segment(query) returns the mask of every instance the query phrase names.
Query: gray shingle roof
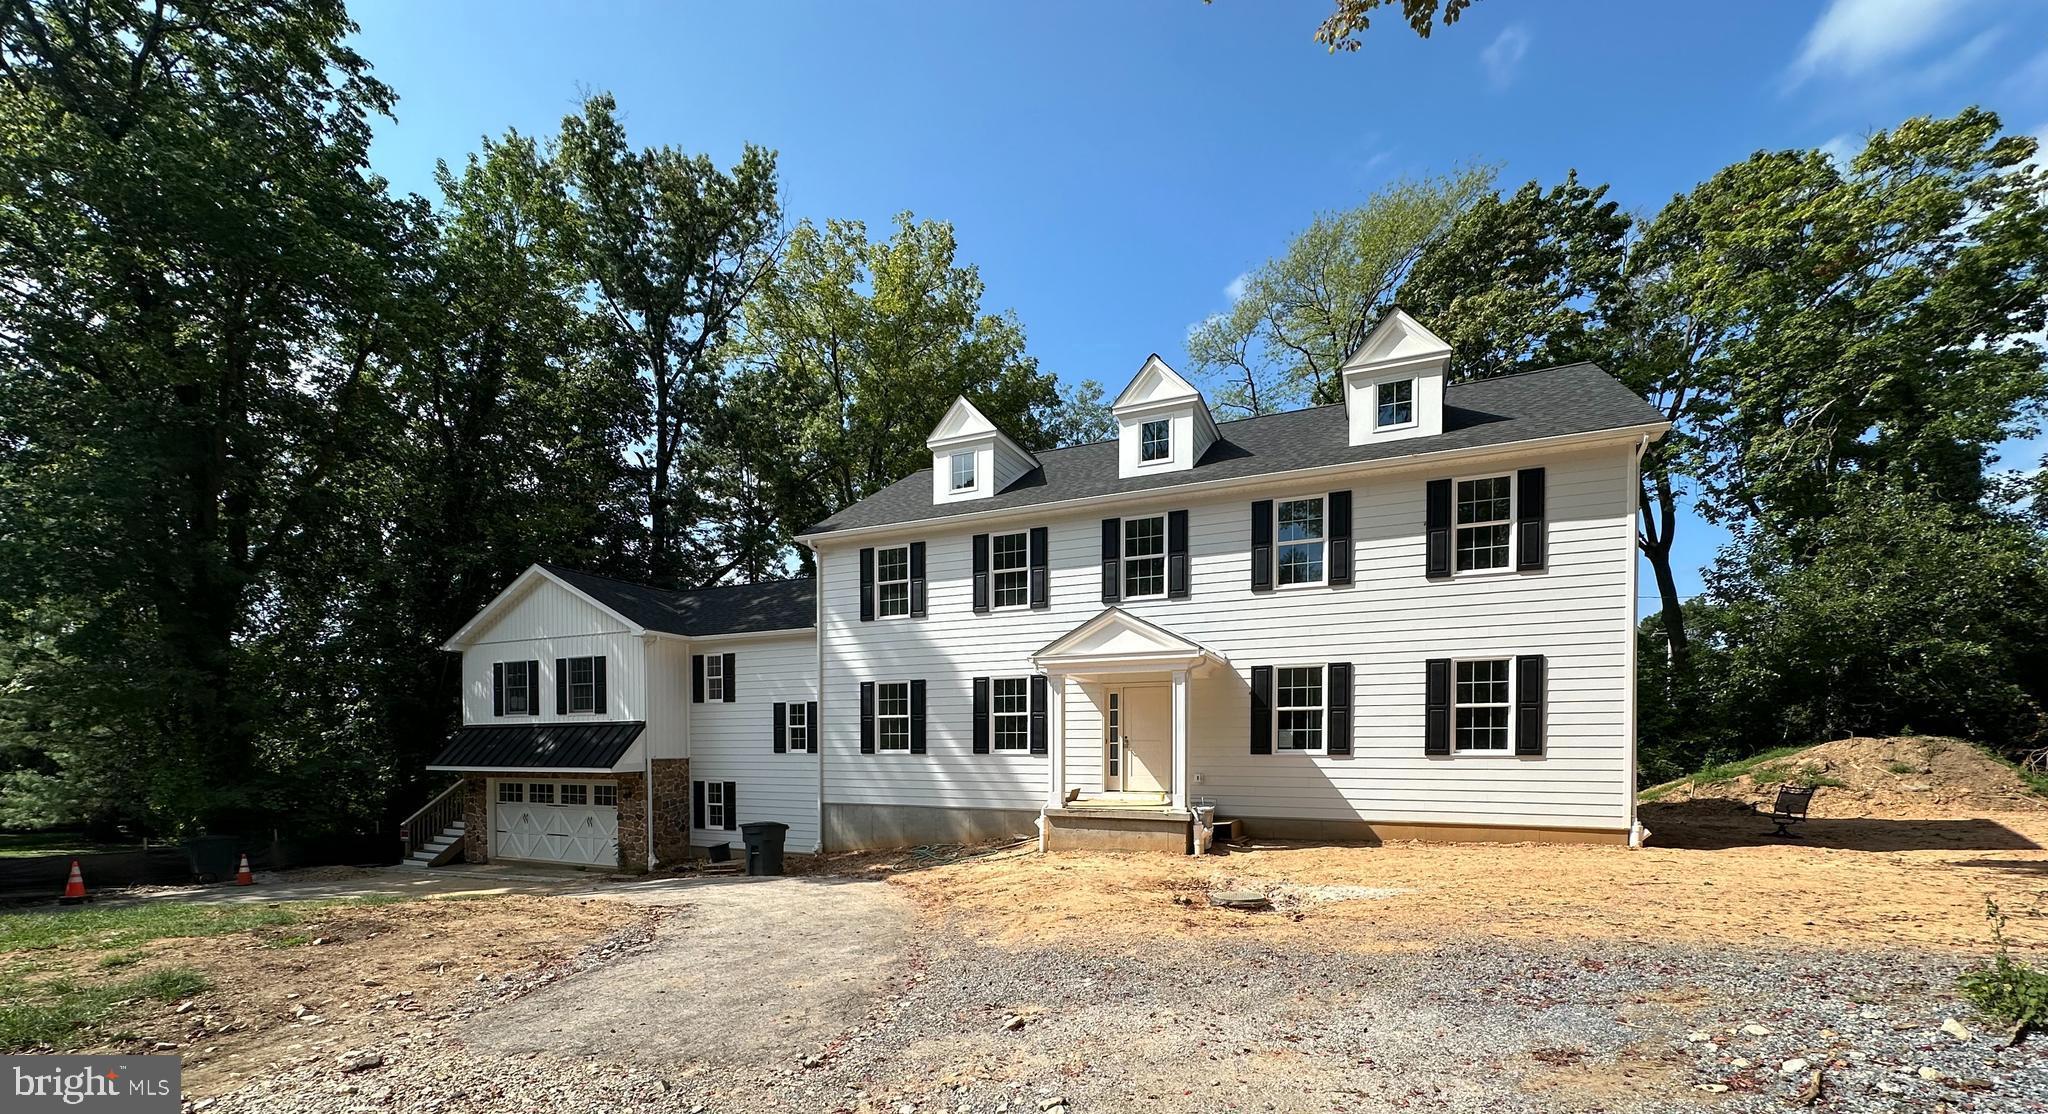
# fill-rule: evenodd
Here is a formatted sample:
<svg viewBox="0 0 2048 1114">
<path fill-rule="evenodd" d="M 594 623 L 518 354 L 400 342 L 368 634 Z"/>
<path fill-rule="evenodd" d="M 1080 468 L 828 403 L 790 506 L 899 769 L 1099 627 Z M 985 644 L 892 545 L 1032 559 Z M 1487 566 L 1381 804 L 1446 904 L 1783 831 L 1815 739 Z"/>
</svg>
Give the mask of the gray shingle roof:
<svg viewBox="0 0 2048 1114">
<path fill-rule="evenodd" d="M 644 629 L 690 637 L 811 628 L 815 623 L 815 582 L 802 579 L 684 591 L 665 590 L 544 563 L 542 567 Z"/>
<path fill-rule="evenodd" d="M 806 532 L 812 534 L 952 517 L 1083 498 L 1169 488 L 1184 484 L 1262 475 L 1662 423 L 1663 415 L 1602 369 L 1588 362 L 1452 385 L 1446 388 L 1443 433 L 1374 445 L 1350 446 L 1346 408 L 1341 403 L 1217 424 L 1221 437 L 1192 469 L 1158 475 L 1119 477 L 1118 445 L 1114 440 L 1037 453 L 1040 466 L 993 497 L 941 506 L 934 503 L 929 469 L 920 471 L 843 510 Z"/>
<path fill-rule="evenodd" d="M 642 721 L 613 721 L 578 724 L 492 724 L 465 726 L 453 733 L 428 769 L 574 769 L 611 770 L 645 728 Z"/>
</svg>

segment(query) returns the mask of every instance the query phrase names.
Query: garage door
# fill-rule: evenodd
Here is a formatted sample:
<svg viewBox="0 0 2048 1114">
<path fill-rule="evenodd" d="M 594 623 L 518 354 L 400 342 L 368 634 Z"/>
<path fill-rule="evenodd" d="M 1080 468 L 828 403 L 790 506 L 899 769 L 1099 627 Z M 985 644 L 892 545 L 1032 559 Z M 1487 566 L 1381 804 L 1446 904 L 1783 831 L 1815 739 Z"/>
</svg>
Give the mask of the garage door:
<svg viewBox="0 0 2048 1114">
<path fill-rule="evenodd" d="M 613 783 L 551 779 L 547 780 L 501 780 L 494 782 L 492 857 L 611 867 L 618 865 L 616 787 Z"/>
</svg>

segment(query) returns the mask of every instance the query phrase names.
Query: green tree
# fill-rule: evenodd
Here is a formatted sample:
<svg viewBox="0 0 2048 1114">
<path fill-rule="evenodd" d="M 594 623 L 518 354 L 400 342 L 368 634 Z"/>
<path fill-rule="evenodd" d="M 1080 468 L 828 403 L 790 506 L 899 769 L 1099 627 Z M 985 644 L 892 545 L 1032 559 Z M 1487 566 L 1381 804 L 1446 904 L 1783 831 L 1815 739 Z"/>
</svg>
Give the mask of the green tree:
<svg viewBox="0 0 2048 1114">
<path fill-rule="evenodd" d="M 1056 445 L 1064 447 L 1092 443 L 1116 437 L 1117 424 L 1103 385 L 1097 380 L 1089 379 L 1060 391 L 1061 401 L 1056 418 L 1048 430 Z"/>
<path fill-rule="evenodd" d="M 1395 9 L 1400 18 L 1421 38 L 1429 38 L 1439 17 L 1444 25 L 1455 24 L 1473 0 L 1335 0 L 1334 10 L 1315 31 L 1315 41 L 1326 45 L 1332 53 L 1357 51 L 1360 47 L 1359 36 L 1369 28 L 1371 16 L 1383 9 Z"/>
</svg>

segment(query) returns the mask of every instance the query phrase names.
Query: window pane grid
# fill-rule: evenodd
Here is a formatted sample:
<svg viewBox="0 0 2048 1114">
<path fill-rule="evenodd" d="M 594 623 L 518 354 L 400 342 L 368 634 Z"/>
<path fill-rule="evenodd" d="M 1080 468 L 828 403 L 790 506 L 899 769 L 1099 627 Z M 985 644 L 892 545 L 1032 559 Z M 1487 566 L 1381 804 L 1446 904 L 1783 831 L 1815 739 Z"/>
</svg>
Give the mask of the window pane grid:
<svg viewBox="0 0 2048 1114">
<path fill-rule="evenodd" d="M 498 787 L 498 800 L 503 803 L 523 803 L 523 794 L 524 784 L 516 782 L 501 782 Z"/>
<path fill-rule="evenodd" d="M 567 693 L 570 712 L 595 712 L 594 658 L 590 657 L 567 658 Z"/>
<path fill-rule="evenodd" d="M 600 806 L 616 806 L 616 786 L 609 784 L 595 784 L 591 787 L 592 797 L 592 804 Z"/>
<path fill-rule="evenodd" d="M 553 783 L 528 783 L 528 799 L 530 803 L 541 804 L 554 804 L 554 787 Z"/>
<path fill-rule="evenodd" d="M 907 616 L 909 612 L 909 549 L 906 545 L 878 550 L 876 555 L 877 565 L 876 572 L 878 613 L 883 616 Z"/>
<path fill-rule="evenodd" d="M 723 655 L 713 653 L 704 655 L 704 664 L 707 700 L 713 702 L 723 702 L 724 696 Z"/>
<path fill-rule="evenodd" d="M 788 704 L 786 712 L 786 745 L 789 752 L 809 752 L 809 725 L 807 711 L 807 705 L 801 702 Z"/>
<path fill-rule="evenodd" d="M 908 750 L 910 739 L 909 704 L 909 687 L 906 682 L 877 684 L 877 733 L 878 749 L 885 751 Z"/>
<path fill-rule="evenodd" d="M 1509 476 L 1499 476 L 1459 481 L 1457 495 L 1456 567 L 1460 572 L 1507 567 L 1509 560 L 1511 489 Z"/>
<path fill-rule="evenodd" d="M 1281 586 L 1321 582 L 1323 578 L 1324 533 L 1322 498 L 1281 501 L 1276 507 L 1276 528 L 1278 543 L 1278 582 Z"/>
<path fill-rule="evenodd" d="M 531 691 L 534 678 L 529 676 L 529 661 L 503 663 L 503 702 L 506 715 L 531 715 Z"/>
<path fill-rule="evenodd" d="M 1458 662 L 1456 669 L 1456 688 L 1455 748 L 1460 751 L 1504 752 L 1509 748 L 1510 662 L 1505 659 Z"/>
<path fill-rule="evenodd" d="M 953 490 L 971 489 L 975 484 L 975 455 L 971 453 L 956 453 L 951 456 L 951 486 Z"/>
<path fill-rule="evenodd" d="M 1163 516 L 1128 519 L 1124 523 L 1124 597 L 1131 598 L 1165 594 L 1165 520 Z"/>
<path fill-rule="evenodd" d="M 1406 424 L 1414 420 L 1413 405 L 1413 380 L 1401 380 L 1379 384 L 1377 394 L 1377 425 L 1384 427 Z"/>
<path fill-rule="evenodd" d="M 1028 540 L 1027 534 L 1019 532 L 1010 534 L 998 534 L 991 539 L 994 604 L 998 608 L 1027 606 L 1029 591 L 1028 577 L 1029 571 Z"/>
<path fill-rule="evenodd" d="M 560 786 L 561 801 L 562 805 L 586 805 L 589 787 L 585 784 L 571 783 Z"/>
<path fill-rule="evenodd" d="M 997 751 L 1022 751 L 1029 749 L 1029 704 L 1028 681 L 1024 678 L 997 678 L 992 683 L 991 703 L 993 724 L 993 749 Z"/>
<path fill-rule="evenodd" d="M 1141 461 L 1146 462 L 1168 459 L 1170 455 L 1170 421 L 1166 419 L 1157 419 L 1144 422 L 1141 427 L 1140 443 Z"/>
<path fill-rule="evenodd" d="M 1283 750 L 1318 750 L 1322 748 L 1324 707 L 1322 667 L 1283 667 L 1276 670 L 1276 748 Z"/>
</svg>

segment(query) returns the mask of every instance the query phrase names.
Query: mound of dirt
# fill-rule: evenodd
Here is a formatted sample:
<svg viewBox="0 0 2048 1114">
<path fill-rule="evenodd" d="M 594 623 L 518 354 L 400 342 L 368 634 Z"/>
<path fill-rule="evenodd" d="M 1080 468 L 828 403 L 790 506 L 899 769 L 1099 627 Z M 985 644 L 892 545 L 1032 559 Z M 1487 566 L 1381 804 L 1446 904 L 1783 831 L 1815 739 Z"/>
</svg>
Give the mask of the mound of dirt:
<svg viewBox="0 0 2048 1114">
<path fill-rule="evenodd" d="M 1822 819 L 1975 817 L 1995 813 L 2048 810 L 2048 801 L 2033 792 L 2013 768 L 1965 741 L 1938 737 L 1909 736 L 1878 738 L 1857 737 L 1823 743 L 1758 765 L 1734 779 L 1703 782 L 1691 777 L 1650 790 L 1644 797 L 1663 803 L 1712 800 L 1767 809 L 1783 783 L 1819 785 L 1811 806 L 1811 816 Z"/>
</svg>

